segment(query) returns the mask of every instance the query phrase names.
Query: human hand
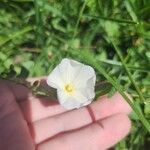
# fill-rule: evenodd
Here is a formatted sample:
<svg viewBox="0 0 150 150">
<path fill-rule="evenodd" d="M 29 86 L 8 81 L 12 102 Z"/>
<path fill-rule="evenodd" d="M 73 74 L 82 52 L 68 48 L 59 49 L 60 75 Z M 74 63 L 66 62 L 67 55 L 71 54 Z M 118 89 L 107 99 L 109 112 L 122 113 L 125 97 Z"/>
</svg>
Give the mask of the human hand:
<svg viewBox="0 0 150 150">
<path fill-rule="evenodd" d="M 132 110 L 127 103 L 123 99 L 121 95 L 117 93 L 112 97 L 108 99 L 105 95 L 96 101 L 91 103 L 89 106 L 74 110 L 69 111 L 60 106 L 57 102 L 52 99 L 48 98 L 40 97 L 41 98 L 34 97 L 28 89 L 20 85 L 18 85 L 5 81 L 0 81 L 0 150 L 35 150 L 33 149 L 42 150 L 61 150 L 102 150 L 107 149 L 111 147 L 127 135 L 129 131 L 131 126 L 130 121 L 126 115 Z"/>
</svg>

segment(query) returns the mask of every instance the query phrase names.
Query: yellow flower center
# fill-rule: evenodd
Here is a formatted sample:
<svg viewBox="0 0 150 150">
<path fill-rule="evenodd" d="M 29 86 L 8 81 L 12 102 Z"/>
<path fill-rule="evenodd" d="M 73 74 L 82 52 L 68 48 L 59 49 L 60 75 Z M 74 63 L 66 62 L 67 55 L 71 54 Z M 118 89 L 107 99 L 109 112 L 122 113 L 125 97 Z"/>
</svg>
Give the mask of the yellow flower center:
<svg viewBox="0 0 150 150">
<path fill-rule="evenodd" d="M 69 93 L 69 94 L 73 92 L 74 90 L 73 86 L 70 84 L 66 84 L 64 87 L 65 92 Z"/>
</svg>

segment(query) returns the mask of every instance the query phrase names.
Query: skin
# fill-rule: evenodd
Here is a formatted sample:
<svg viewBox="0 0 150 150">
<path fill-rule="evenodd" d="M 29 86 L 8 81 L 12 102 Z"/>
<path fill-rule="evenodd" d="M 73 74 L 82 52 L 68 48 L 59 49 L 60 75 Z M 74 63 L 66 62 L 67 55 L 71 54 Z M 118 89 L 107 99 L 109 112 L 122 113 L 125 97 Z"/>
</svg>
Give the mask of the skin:
<svg viewBox="0 0 150 150">
<path fill-rule="evenodd" d="M 131 127 L 130 121 L 127 115 L 131 112 L 131 109 L 118 92 L 113 97 L 109 98 L 106 95 L 100 98 L 86 107 L 69 111 L 65 109 L 56 102 L 53 98 L 35 97 L 31 94 L 30 90 L 20 85 L 15 84 L 7 81 L 0 80 L 0 149 L 11 150 L 50 150 L 48 149 L 57 150 L 82 150 L 80 149 L 89 150 L 103 150 L 107 149 L 111 147 L 126 136 L 129 132 Z M 33 81 L 33 79 L 29 81 Z"/>
</svg>

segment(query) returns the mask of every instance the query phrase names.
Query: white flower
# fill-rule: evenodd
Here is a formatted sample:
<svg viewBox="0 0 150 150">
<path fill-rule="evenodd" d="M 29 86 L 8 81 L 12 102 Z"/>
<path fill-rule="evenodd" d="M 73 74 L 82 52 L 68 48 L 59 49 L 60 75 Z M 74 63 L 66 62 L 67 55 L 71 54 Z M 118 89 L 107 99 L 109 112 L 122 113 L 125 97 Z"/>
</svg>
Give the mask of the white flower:
<svg viewBox="0 0 150 150">
<path fill-rule="evenodd" d="M 71 59 L 66 58 L 62 60 L 59 65 L 57 65 L 55 69 L 51 72 L 47 79 L 47 84 L 52 87 L 56 89 L 57 89 L 57 97 L 61 105 L 65 107 L 67 109 L 72 109 L 81 107 L 87 105 L 92 101 L 95 96 L 95 94 L 94 90 L 96 77 L 94 69 L 91 66 L 85 65 L 79 62 L 75 61 Z"/>
</svg>

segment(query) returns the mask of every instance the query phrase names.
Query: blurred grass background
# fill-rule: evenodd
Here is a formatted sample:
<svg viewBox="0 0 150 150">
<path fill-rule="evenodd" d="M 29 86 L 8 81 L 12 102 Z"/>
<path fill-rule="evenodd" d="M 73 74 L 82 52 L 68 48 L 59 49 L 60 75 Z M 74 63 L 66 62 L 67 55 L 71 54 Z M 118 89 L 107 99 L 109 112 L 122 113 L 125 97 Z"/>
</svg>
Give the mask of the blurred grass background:
<svg viewBox="0 0 150 150">
<path fill-rule="evenodd" d="M 83 62 L 87 62 L 82 59 L 83 52 L 89 55 L 91 54 L 94 58 L 105 70 L 111 76 L 122 86 L 124 90 L 131 94 L 134 100 L 134 104 L 144 115 L 148 122 L 150 119 L 150 0 L 67 0 L 0 0 L 0 75 L 4 77 L 33 77 L 37 76 L 48 75 L 52 69 L 56 66 L 62 58 L 69 57 Z M 132 113 L 131 118 L 133 122 L 131 134 L 114 147 L 115 150 L 148 150 L 150 146 L 150 135 L 134 113 Z M 118 56 L 116 49 L 116 44 L 119 49 L 124 63 L 131 74 L 134 84 L 131 82 L 122 62 Z M 99 72 L 97 72 L 97 82 L 106 81 L 103 75 Z M 135 83 L 143 98 L 144 101 L 140 101 L 140 98 L 134 85 Z M 109 91 L 110 96 L 116 89 L 110 86 Z M 74 55 L 77 51 L 79 55 Z"/>
</svg>

